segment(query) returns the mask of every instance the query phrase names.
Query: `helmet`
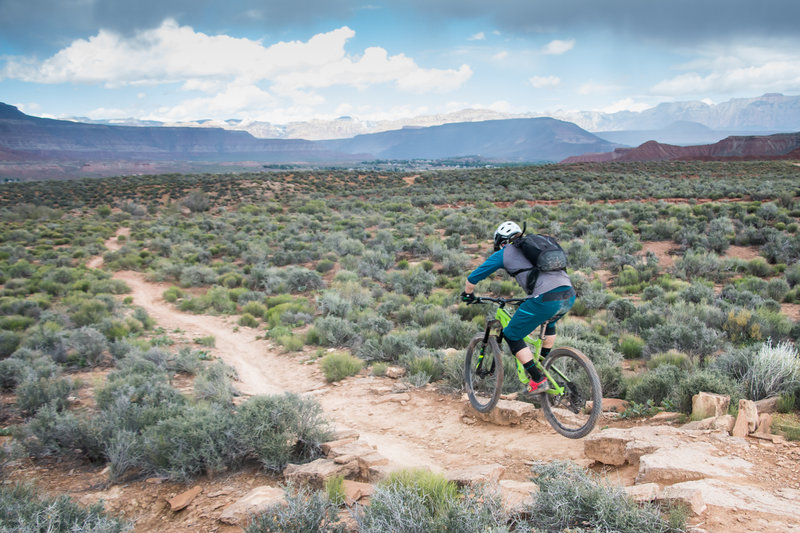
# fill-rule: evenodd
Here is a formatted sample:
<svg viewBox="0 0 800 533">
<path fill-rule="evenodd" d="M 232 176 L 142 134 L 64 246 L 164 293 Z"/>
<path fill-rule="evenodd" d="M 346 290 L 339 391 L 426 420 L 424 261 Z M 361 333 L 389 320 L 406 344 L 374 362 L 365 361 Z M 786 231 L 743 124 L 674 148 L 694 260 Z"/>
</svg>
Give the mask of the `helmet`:
<svg viewBox="0 0 800 533">
<path fill-rule="evenodd" d="M 517 234 L 521 234 L 523 231 L 518 224 L 512 221 L 505 221 L 499 225 L 494 234 L 494 250 L 496 251 L 500 249 L 502 245 L 510 241 L 513 236 Z"/>
</svg>

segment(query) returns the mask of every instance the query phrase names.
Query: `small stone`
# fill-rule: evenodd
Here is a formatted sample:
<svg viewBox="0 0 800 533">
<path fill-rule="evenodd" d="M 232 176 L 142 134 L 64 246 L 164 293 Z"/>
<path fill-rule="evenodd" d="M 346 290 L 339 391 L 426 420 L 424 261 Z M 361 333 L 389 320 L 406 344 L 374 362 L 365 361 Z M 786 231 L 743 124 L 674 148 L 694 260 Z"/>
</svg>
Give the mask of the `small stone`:
<svg viewBox="0 0 800 533">
<path fill-rule="evenodd" d="M 202 492 L 202 487 L 197 486 L 181 494 L 176 496 L 168 501 L 172 512 L 176 512 L 186 508 L 191 503 L 194 498 Z"/>
</svg>

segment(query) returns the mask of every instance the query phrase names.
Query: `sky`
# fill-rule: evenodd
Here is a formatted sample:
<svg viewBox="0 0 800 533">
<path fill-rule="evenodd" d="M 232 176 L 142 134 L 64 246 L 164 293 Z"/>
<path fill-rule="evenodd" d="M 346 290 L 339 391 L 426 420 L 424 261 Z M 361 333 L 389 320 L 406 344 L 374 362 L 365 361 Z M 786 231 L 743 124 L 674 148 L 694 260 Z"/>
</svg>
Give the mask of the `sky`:
<svg viewBox="0 0 800 533">
<path fill-rule="evenodd" d="M 713 103 L 768 93 L 800 94 L 800 3 L 796 0 L 413 0 L 136 0 L 0 0 L 0 100 L 32 115 L 55 118 L 135 119 L 171 122 L 234 119 L 283 123 L 348 116 L 374 121 L 450 112 L 471 108 L 518 114 L 554 111 L 640 111 L 662 102 L 698 100 Z"/>
</svg>

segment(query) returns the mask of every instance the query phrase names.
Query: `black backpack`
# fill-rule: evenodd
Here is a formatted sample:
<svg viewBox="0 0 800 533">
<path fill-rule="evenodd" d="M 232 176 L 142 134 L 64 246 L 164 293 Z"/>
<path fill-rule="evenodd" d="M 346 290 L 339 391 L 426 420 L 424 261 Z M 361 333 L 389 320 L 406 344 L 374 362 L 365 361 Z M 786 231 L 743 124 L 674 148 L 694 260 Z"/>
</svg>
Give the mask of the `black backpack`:
<svg viewBox="0 0 800 533">
<path fill-rule="evenodd" d="M 516 239 L 512 244 L 517 247 L 530 262 L 533 266 L 529 269 L 522 269 L 512 273 L 515 275 L 528 270 L 534 271 L 528 277 L 526 292 L 531 295 L 539 273 L 540 272 L 563 270 L 567 268 L 567 257 L 565 252 L 556 240 L 551 236 L 539 234 L 529 234 Z"/>
</svg>

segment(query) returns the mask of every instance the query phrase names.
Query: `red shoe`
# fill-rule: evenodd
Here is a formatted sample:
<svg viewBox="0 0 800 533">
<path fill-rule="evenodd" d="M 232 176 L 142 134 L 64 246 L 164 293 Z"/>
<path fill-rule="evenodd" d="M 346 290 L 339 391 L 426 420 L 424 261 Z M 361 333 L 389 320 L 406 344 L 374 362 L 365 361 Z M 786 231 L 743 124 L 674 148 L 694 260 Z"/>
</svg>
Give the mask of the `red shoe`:
<svg viewBox="0 0 800 533">
<path fill-rule="evenodd" d="M 540 394 L 546 392 L 549 388 L 547 378 L 543 378 L 541 381 L 537 382 L 531 379 L 527 387 L 527 392 L 531 394 Z"/>
</svg>

